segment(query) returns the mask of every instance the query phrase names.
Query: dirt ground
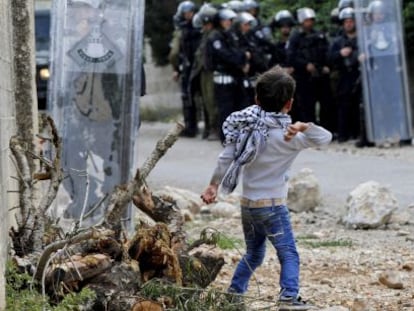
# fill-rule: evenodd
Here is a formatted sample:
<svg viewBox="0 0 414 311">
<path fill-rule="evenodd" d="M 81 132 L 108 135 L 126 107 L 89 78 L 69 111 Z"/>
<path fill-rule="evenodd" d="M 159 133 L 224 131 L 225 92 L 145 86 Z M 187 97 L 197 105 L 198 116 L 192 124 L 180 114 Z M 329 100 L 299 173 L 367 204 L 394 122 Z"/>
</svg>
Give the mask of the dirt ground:
<svg viewBox="0 0 414 311">
<path fill-rule="evenodd" d="M 414 187 L 412 171 L 414 162 L 414 147 L 368 148 L 359 149 L 354 147 L 353 142 L 343 144 L 333 143 L 323 150 L 307 153 L 299 160 L 294 172 L 305 166 L 316 170 L 323 188 L 323 204 L 312 213 L 291 214 L 301 260 L 301 296 L 315 306 L 315 310 L 340 310 L 365 311 L 372 310 L 395 311 L 414 311 Z M 149 183 L 152 188 L 157 188 L 167 185 L 190 189 L 200 193 L 204 184 L 208 181 L 215 158 L 221 147 L 196 138 L 180 140 L 160 163 L 149 179 Z M 371 177 L 382 182 L 389 182 L 400 203 L 400 208 L 391 224 L 379 230 L 348 230 L 339 222 L 344 212 L 344 203 L 350 190 Z M 204 227 L 215 228 L 232 241 L 238 241 L 232 249 L 224 250 L 226 263 L 217 279 L 212 286 L 226 291 L 237 262 L 244 250 L 239 217 L 211 219 L 199 216 L 192 222 L 187 224 L 189 237 L 195 238 Z M 275 303 L 279 290 L 279 265 L 275 252 L 269 245 L 266 258 L 263 264 L 256 272 L 247 294 L 248 300 L 251 310 L 278 310 Z M 154 143 L 171 125 L 144 124 L 141 130 L 141 139 L 140 152 L 146 155 Z M 380 275 L 387 272 L 402 283 L 403 289 L 393 289 L 379 282 Z M 337 171 L 341 166 L 347 169 Z M 319 163 L 323 159 L 326 163 Z"/>
</svg>

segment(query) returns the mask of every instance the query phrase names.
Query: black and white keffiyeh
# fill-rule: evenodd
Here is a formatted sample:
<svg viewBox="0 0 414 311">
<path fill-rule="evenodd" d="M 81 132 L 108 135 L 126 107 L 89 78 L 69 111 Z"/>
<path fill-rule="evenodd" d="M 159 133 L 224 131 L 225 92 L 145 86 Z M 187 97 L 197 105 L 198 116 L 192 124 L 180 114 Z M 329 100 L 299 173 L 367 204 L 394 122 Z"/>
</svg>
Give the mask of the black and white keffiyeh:
<svg viewBox="0 0 414 311">
<path fill-rule="evenodd" d="M 225 174 L 222 181 L 221 187 L 222 192 L 229 194 L 237 187 L 239 176 L 242 166 L 253 161 L 259 152 L 264 148 L 269 133 L 269 128 L 282 128 L 284 131 L 291 122 L 291 117 L 286 114 L 270 112 L 266 112 L 259 105 L 252 105 L 240 111 L 234 112 L 227 118 L 222 127 L 225 138 L 224 145 L 235 143 L 236 145 L 234 159 Z"/>
</svg>

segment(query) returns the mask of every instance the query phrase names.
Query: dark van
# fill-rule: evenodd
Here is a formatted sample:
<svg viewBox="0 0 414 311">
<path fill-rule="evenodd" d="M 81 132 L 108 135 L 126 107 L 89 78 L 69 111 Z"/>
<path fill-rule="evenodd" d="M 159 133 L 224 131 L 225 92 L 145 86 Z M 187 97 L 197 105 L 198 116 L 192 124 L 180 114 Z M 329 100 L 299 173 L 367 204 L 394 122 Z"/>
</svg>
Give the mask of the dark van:
<svg viewBox="0 0 414 311">
<path fill-rule="evenodd" d="M 40 10 L 35 10 L 35 35 L 36 57 L 36 83 L 37 87 L 38 109 L 45 110 L 47 106 L 47 98 L 48 94 L 47 90 L 48 86 L 48 82 L 50 75 L 49 67 L 50 59 L 50 54 L 49 50 L 50 46 L 50 10 L 46 9 Z"/>
</svg>

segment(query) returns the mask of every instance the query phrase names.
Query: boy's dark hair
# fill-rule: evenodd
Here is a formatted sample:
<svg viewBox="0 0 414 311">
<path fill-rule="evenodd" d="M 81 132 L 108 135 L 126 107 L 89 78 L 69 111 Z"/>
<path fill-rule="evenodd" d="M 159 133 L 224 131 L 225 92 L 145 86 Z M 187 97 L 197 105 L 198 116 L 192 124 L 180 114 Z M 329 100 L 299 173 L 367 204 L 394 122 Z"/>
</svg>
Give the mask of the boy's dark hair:
<svg viewBox="0 0 414 311">
<path fill-rule="evenodd" d="M 294 79 L 280 67 L 276 66 L 259 76 L 256 86 L 256 94 L 258 102 L 262 109 L 268 112 L 280 112 L 288 100 L 292 99 L 296 88 L 296 83 Z"/>
</svg>

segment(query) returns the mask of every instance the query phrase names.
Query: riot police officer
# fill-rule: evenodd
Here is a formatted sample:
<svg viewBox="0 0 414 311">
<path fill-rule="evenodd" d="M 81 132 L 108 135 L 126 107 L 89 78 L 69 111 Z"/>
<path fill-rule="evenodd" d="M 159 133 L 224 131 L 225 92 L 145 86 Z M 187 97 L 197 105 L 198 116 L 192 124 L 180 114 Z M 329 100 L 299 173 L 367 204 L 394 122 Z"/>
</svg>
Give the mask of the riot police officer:
<svg viewBox="0 0 414 311">
<path fill-rule="evenodd" d="M 217 27 L 210 35 L 206 44 L 206 68 L 213 71 L 214 91 L 214 96 L 219 112 L 219 129 L 227 117 L 233 112 L 242 109 L 248 105 L 243 87 L 240 82 L 248 71 L 249 67 L 248 62 L 252 55 L 247 51 L 243 51 L 236 48 L 230 31 L 233 20 L 238 15 L 230 9 L 220 9 L 217 15 Z M 221 141 L 224 141 L 224 136 L 221 129 L 220 134 Z"/>
<path fill-rule="evenodd" d="M 254 16 L 247 12 L 243 12 L 238 14 L 232 27 L 232 31 L 231 32 L 234 46 L 239 50 L 250 53 L 251 56 L 248 62 L 249 66 L 248 70 L 239 81 L 239 83 L 244 89 L 247 99 L 248 104 L 251 105 L 255 103 L 254 99 L 255 93 L 254 89 L 256 77 L 261 73 L 262 73 L 268 69 L 268 63 L 265 54 L 260 45 L 256 36 L 251 31 L 257 26 L 257 21 Z"/>
<path fill-rule="evenodd" d="M 194 54 L 198 46 L 201 36 L 200 30 L 194 27 L 192 22 L 196 9 L 195 4 L 191 1 L 184 1 L 179 4 L 177 11 L 174 17 L 174 21 L 176 26 L 175 39 L 178 44 L 178 48 L 170 50 L 176 52 L 176 54 L 170 53 L 170 61 L 174 68 L 174 75 L 177 79 L 180 76 L 181 95 L 185 128 L 180 135 L 190 137 L 195 137 L 198 131 L 197 124 L 197 110 L 195 102 L 191 97 L 190 88 L 190 78 L 191 70 L 194 60 Z"/>
<path fill-rule="evenodd" d="M 206 45 L 209 37 L 215 26 L 215 20 L 218 10 L 212 4 L 205 3 L 200 8 L 200 9 L 196 15 L 201 28 L 202 36 L 199 46 L 195 54 L 194 64 L 192 69 L 191 78 L 191 82 L 192 90 L 200 90 L 202 99 L 204 118 L 204 131 L 202 137 L 208 140 L 219 140 L 219 129 L 218 110 L 214 99 L 214 95 L 213 72 L 211 68 L 207 68 L 206 61 Z"/>
<path fill-rule="evenodd" d="M 275 15 L 269 26 L 273 29 L 278 29 L 278 35 L 277 40 L 275 46 L 275 52 L 273 55 L 270 65 L 271 67 L 277 65 L 278 65 L 286 69 L 289 74 L 293 74 L 293 67 L 287 63 L 286 46 L 289 38 L 291 34 L 293 28 L 296 22 L 293 16 L 290 11 L 286 10 L 279 10 Z"/>
<path fill-rule="evenodd" d="M 315 18 L 316 16 L 314 10 L 310 8 L 302 8 L 297 10 L 297 16 L 300 28 L 292 34 L 287 44 L 287 58 L 289 63 L 294 69 L 294 76 L 297 82 L 297 104 L 301 115 L 301 119 L 306 122 L 316 122 L 335 133 L 336 113 L 331 100 L 331 93 L 329 77 L 330 69 L 328 65 L 327 52 L 328 54 L 329 44 L 325 34 L 314 29 Z M 316 113 L 316 103 L 319 102 L 320 107 L 318 117 Z"/>
<path fill-rule="evenodd" d="M 270 27 L 264 23 L 262 21 L 259 16 L 260 10 L 260 4 L 255 0 L 244 0 L 243 3 L 245 12 L 250 13 L 256 20 L 256 24 L 250 31 L 252 36 L 252 40 L 254 40 L 265 58 L 263 59 L 266 63 L 267 68 L 269 68 L 271 59 L 274 57 L 275 47 L 272 36 L 272 31 Z"/>
<path fill-rule="evenodd" d="M 334 39 L 330 49 L 329 55 L 333 68 L 337 71 L 338 75 L 336 86 L 336 94 L 338 106 L 338 142 L 344 142 L 351 138 L 357 138 L 359 134 L 359 129 L 360 125 L 359 121 L 361 96 L 360 73 L 359 68 L 357 37 L 355 23 L 355 15 L 353 7 L 346 7 L 341 10 L 339 14 L 339 19 L 342 24 L 342 33 Z"/>
</svg>

